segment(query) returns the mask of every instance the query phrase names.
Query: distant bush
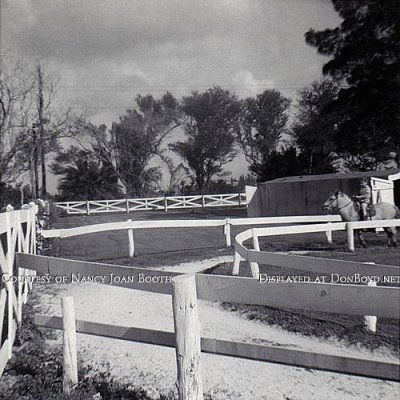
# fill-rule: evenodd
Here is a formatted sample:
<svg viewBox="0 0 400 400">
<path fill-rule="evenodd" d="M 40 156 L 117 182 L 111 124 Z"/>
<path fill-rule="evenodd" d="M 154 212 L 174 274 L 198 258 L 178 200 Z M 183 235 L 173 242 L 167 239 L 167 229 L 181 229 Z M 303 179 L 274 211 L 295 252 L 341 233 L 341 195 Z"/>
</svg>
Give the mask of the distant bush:
<svg viewBox="0 0 400 400">
<path fill-rule="evenodd" d="M 19 207 L 21 203 L 21 194 L 20 190 L 15 188 L 10 185 L 0 182 L 0 210 L 1 212 L 5 211 L 5 207 L 10 204 L 11 205 L 15 208 Z"/>
</svg>

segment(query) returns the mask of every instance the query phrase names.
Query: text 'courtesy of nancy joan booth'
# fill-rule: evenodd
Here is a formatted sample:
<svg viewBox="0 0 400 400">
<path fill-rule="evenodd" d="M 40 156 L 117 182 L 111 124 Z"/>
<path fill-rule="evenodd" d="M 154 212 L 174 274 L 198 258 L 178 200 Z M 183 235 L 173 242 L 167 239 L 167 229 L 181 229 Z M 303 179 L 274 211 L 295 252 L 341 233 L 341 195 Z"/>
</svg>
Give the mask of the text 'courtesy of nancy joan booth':
<svg viewBox="0 0 400 400">
<path fill-rule="evenodd" d="M 172 283 L 173 276 L 169 275 L 148 275 L 141 273 L 134 275 L 117 275 L 112 273 L 104 275 L 84 275 L 79 273 L 75 274 L 71 273 L 70 275 L 55 275 L 17 276 L 5 274 L 2 275 L 2 283 L 21 283 L 30 282 L 38 284 L 57 283 L 88 283 L 117 284 L 131 283 L 146 284 L 152 284 L 156 283 L 165 284 Z"/>
</svg>

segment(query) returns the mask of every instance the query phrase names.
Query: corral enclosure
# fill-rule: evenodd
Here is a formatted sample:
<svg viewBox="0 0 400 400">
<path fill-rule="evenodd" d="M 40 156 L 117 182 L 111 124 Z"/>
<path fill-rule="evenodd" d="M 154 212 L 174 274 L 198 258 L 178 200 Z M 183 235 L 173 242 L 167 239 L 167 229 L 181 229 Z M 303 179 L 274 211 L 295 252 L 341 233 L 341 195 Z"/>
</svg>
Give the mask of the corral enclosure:
<svg viewBox="0 0 400 400">
<path fill-rule="evenodd" d="M 63 238 L 59 240 L 59 250 L 58 255 L 85 260 L 102 261 L 139 267 L 152 267 L 157 264 L 162 266 L 174 264 L 186 258 L 200 262 L 201 258 L 224 254 L 233 254 L 230 250 L 225 248 L 223 226 L 211 227 L 201 227 L 201 229 L 185 228 L 161 228 L 163 221 L 159 221 L 160 228 L 150 229 L 135 228 L 135 240 L 137 244 L 138 255 L 135 251 L 136 258 L 127 258 L 127 248 L 128 236 L 126 230 L 104 232 L 77 237 Z M 245 210 L 217 210 L 209 211 L 203 210 L 199 212 L 148 212 L 131 215 L 123 214 L 88 216 L 80 216 L 61 218 L 54 224 L 61 228 L 70 228 L 74 226 L 89 225 L 96 223 L 104 223 L 131 219 L 139 223 L 142 219 L 152 219 L 156 220 L 171 219 L 187 220 L 196 219 L 209 219 L 211 223 L 213 219 L 221 219 L 221 217 L 239 217 Z M 268 244 L 272 250 L 282 250 L 294 248 L 311 250 L 315 248 L 322 250 L 330 250 L 330 246 L 326 244 L 325 231 L 319 231 L 314 233 L 312 237 L 307 238 L 303 235 L 289 238 L 287 236 L 275 239 L 269 238 L 267 242 L 263 243 L 262 249 Z M 207 275 L 197 275 L 197 279 L 208 283 L 202 286 L 206 292 L 200 294 L 199 298 L 208 299 L 218 299 L 227 302 L 226 291 L 217 290 L 209 292 L 208 288 L 210 277 L 212 282 L 219 281 L 218 286 L 227 279 L 233 281 L 240 278 L 216 277 L 212 278 Z M 304 321 L 304 318 L 310 318 L 310 316 L 301 314 L 300 316 L 295 316 L 296 323 L 289 322 L 297 332 L 300 318 L 306 326 L 311 320 Z M 337 320 L 329 317 L 330 323 L 339 326 L 343 325 L 348 326 L 347 320 L 341 318 Z M 287 318 L 282 315 L 283 310 L 273 316 L 272 325 Z M 59 260 L 66 264 L 65 269 L 71 272 L 71 266 L 80 266 L 75 261 Z M 241 302 L 241 296 L 236 290 L 231 291 L 235 294 L 228 299 Z M 57 259 L 46 258 L 45 264 L 47 269 L 52 263 L 59 265 Z M 236 226 L 232 233 L 235 237 L 238 232 L 245 230 L 246 225 Z M 343 243 L 343 232 L 335 232 L 335 241 Z M 44 262 L 39 259 L 31 258 L 25 258 L 31 267 L 33 262 Z M 248 350 L 253 344 L 244 344 L 245 354 L 246 358 L 250 353 Z M 390 325 L 381 323 L 380 328 L 387 332 L 388 328 L 392 329 Z M 254 295 L 255 291 L 254 290 L 245 290 L 242 295 Z M 125 311 L 130 313 L 135 301 L 133 301 Z M 84 304 L 88 299 L 88 292 L 85 286 Z M 128 326 L 134 326 L 138 323 L 137 318 Z M 98 265 L 92 265 L 93 271 L 102 266 Z M 98 293 L 104 289 L 96 288 L 93 292 Z M 246 309 L 242 311 L 254 314 L 254 311 Z M 349 327 L 353 326 L 355 320 L 353 316 Z M 327 331 L 325 324 L 322 328 L 325 336 Z M 250 267 L 244 266 L 245 275 Z M 225 293 L 223 300 L 219 298 L 221 293 Z M 238 326 L 246 322 L 237 320 Z M 380 347 L 380 341 L 377 337 L 376 344 Z M 285 234 L 287 228 L 283 227 L 281 231 Z M 18 263 L 24 260 L 23 256 L 19 258 Z M 226 319 L 231 319 L 232 315 L 226 315 Z M 154 300 L 149 296 L 147 303 Z M 229 260 L 226 266 L 231 270 Z M 281 299 L 281 296 L 272 296 L 276 299 Z M 116 321 L 112 319 L 110 324 L 114 325 Z M 317 320 L 321 320 L 321 316 L 317 314 Z M 158 322 L 154 328 L 160 329 Z M 392 344 L 397 349 L 395 339 Z M 270 273 L 270 269 L 261 271 Z M 226 282 L 227 286 L 231 286 L 231 282 Z M 288 296 L 286 301 L 292 301 Z M 92 300 L 97 304 L 97 298 Z M 334 333 L 329 329 L 329 334 Z M 234 346 L 239 346 L 235 341 Z M 386 390 L 391 390 L 389 385 Z M 85 268 L 90 266 L 88 262 Z M 246 284 L 252 284 L 249 280 Z M 160 356 L 157 350 L 157 358 Z M 282 244 L 286 247 L 281 249 Z M 314 325 L 311 330 L 315 331 Z M 211 312 L 208 309 L 207 315 Z M 302 227 L 297 227 L 302 231 Z M 105 268 L 115 268 L 111 266 Z M 220 388 L 219 383 L 216 387 Z M 17 264 L 21 266 L 26 264 Z M 129 298 L 133 300 L 130 294 Z M 115 303 L 114 307 L 118 307 Z"/>
<path fill-rule="evenodd" d="M 384 201 L 400 206 L 400 169 L 392 169 L 383 171 L 360 172 L 341 174 L 331 174 L 296 176 L 280 178 L 260 184 L 249 204 L 248 209 L 248 217 L 271 216 L 306 215 L 316 215 L 321 214 L 321 206 L 328 197 L 330 193 L 336 190 L 340 190 L 351 196 L 357 194 L 359 186 L 360 179 L 364 177 L 370 178 L 370 181 L 373 192 L 373 202 Z"/>
</svg>

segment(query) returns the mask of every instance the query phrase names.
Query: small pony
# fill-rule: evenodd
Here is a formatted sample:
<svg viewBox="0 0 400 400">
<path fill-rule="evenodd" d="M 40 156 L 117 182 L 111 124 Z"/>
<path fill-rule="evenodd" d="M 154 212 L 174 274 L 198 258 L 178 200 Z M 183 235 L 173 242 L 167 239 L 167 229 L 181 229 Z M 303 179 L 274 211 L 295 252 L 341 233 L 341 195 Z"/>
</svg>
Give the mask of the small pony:
<svg viewBox="0 0 400 400">
<path fill-rule="evenodd" d="M 359 206 L 347 195 L 338 189 L 330 195 L 323 205 L 323 210 L 327 211 L 331 211 L 333 210 L 338 211 L 343 221 L 348 222 L 360 220 Z M 398 207 L 389 203 L 381 202 L 374 205 L 374 212 L 368 217 L 372 220 L 377 220 L 400 219 L 400 211 Z M 397 231 L 396 227 L 388 227 L 384 229 L 388 237 L 388 246 L 397 247 Z M 361 245 L 365 248 L 366 244 L 362 234 L 362 230 L 357 230 L 358 237 Z"/>
</svg>

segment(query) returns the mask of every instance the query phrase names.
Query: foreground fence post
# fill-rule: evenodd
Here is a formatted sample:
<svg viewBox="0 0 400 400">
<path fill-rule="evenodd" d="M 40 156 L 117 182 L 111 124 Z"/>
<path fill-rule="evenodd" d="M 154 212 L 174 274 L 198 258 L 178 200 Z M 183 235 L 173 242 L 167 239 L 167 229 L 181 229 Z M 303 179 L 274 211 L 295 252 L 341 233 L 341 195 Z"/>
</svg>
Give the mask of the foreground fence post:
<svg viewBox="0 0 400 400">
<path fill-rule="evenodd" d="M 259 266 L 257 262 L 250 262 L 250 265 L 253 278 L 259 279 Z M 260 251 L 260 249 L 258 237 L 255 229 L 252 229 L 253 246 L 255 251 Z"/>
<path fill-rule="evenodd" d="M 6 284 L 7 291 L 8 309 L 8 358 L 12 358 L 12 349 L 14 338 L 15 333 L 13 329 L 13 321 L 14 309 L 12 292 L 14 291 L 14 287 L 11 279 L 13 275 L 13 271 L 15 243 L 12 242 L 12 234 L 11 217 L 11 213 L 14 209 L 10 204 L 6 208 L 6 224 L 7 246 L 7 253 L 6 257 L 7 261 L 7 267 L 8 281 Z"/>
<path fill-rule="evenodd" d="M 75 315 L 74 308 L 74 301 L 73 297 L 62 297 L 63 337 L 63 390 L 65 394 L 70 394 L 74 387 L 78 383 L 77 360 L 76 337 Z"/>
<path fill-rule="evenodd" d="M 203 400 L 203 394 L 200 363 L 201 347 L 200 324 L 198 313 L 197 294 L 195 276 L 192 274 L 179 276 L 172 279 L 173 291 L 172 296 L 175 332 L 176 338 L 176 347 L 178 390 L 179 400 Z"/>
<path fill-rule="evenodd" d="M 131 228 L 129 229 L 128 230 L 129 248 L 129 257 L 132 258 L 134 257 L 135 249 L 134 244 L 134 240 L 133 229 Z M 132 222 L 132 219 L 128 219 L 128 222 Z"/>
<path fill-rule="evenodd" d="M 354 241 L 354 230 L 349 222 L 346 225 L 347 236 L 348 246 L 348 250 L 352 252 L 354 252 L 355 248 Z"/>
<path fill-rule="evenodd" d="M 230 220 L 231 219 L 227 218 L 225 219 L 224 232 L 226 239 L 226 247 L 231 247 L 231 229 Z"/>
</svg>

